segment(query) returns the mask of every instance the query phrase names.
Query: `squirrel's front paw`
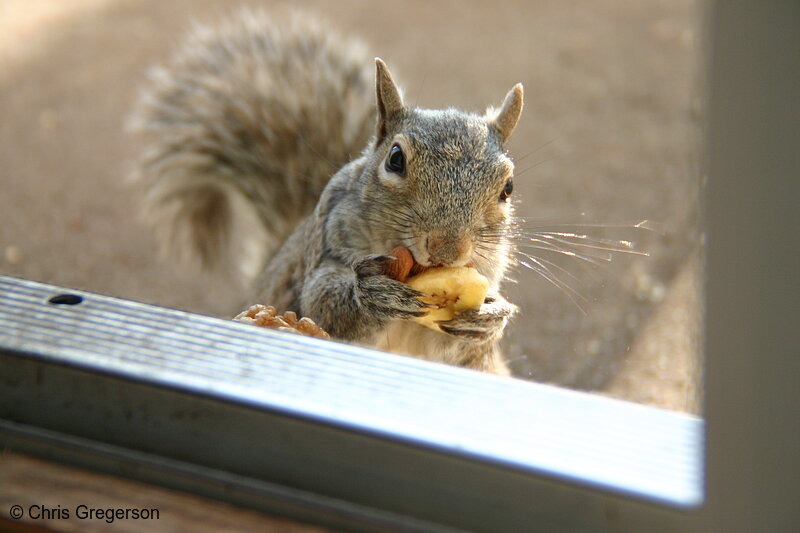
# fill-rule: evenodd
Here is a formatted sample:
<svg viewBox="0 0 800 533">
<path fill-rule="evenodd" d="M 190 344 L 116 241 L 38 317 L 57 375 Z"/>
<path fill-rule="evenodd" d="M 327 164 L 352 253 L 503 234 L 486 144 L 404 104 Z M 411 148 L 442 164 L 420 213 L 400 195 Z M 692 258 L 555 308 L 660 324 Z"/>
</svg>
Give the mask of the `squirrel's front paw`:
<svg viewBox="0 0 800 533">
<path fill-rule="evenodd" d="M 478 308 L 458 313 L 452 320 L 438 322 L 440 329 L 446 333 L 465 339 L 482 342 L 498 340 L 502 333 L 510 316 L 516 312 L 517 307 L 499 296 L 487 297 L 486 302 Z"/>
<path fill-rule="evenodd" d="M 423 294 L 404 283 L 395 280 L 383 274 L 390 262 L 394 260 L 391 256 L 383 255 L 369 255 L 357 261 L 353 266 L 358 281 L 357 286 L 358 297 L 361 303 L 382 318 L 409 318 L 415 316 L 423 316 L 426 312 L 426 306 L 420 299 Z"/>
</svg>

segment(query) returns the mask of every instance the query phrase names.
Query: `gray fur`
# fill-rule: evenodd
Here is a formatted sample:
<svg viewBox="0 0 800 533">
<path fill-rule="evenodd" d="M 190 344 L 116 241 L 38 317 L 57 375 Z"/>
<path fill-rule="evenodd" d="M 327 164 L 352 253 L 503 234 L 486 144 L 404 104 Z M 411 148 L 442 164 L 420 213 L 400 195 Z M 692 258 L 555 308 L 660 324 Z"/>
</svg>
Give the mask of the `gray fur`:
<svg viewBox="0 0 800 533">
<path fill-rule="evenodd" d="M 147 141 L 134 176 L 145 187 L 144 218 L 155 230 L 164 248 L 188 258 L 198 257 L 205 265 L 220 272 L 231 270 L 240 278 L 251 280 L 294 228 L 312 210 L 329 177 L 361 151 L 369 138 L 374 118 L 373 75 L 363 45 L 351 39 L 345 39 L 310 18 L 297 13 L 273 21 L 263 13 L 244 12 L 215 28 L 197 27 L 167 64 L 152 70 L 128 126 Z"/>
<path fill-rule="evenodd" d="M 219 32 L 202 31 L 190 41 L 171 66 L 154 73 L 155 84 L 142 100 L 137 116 L 140 127 L 154 136 L 138 172 L 148 187 L 146 213 L 163 234 L 213 262 L 234 239 L 254 242 L 266 263 L 256 281 L 253 300 L 310 317 L 337 339 L 497 373 L 508 373 L 495 345 L 515 307 L 498 294 L 508 264 L 511 244 L 502 237 L 508 232 L 511 208 L 500 196 L 514 168 L 503 149 L 522 109 L 522 88 L 518 85 L 509 93 L 500 111 L 477 115 L 451 109 L 436 111 L 407 107 L 386 65 L 377 58 L 374 92 L 367 89 L 352 46 L 295 17 L 292 24 L 273 25 L 262 16 L 254 22 L 234 23 Z M 407 246 L 421 265 L 473 265 L 490 280 L 491 299 L 477 310 L 459 315 L 437 332 L 407 320 L 425 311 L 415 290 L 382 274 L 388 251 L 399 245 Z M 386 171 L 386 158 L 394 143 L 401 147 L 407 161 L 403 176 Z M 346 164 L 327 181 L 328 160 L 342 166 L 356 143 L 366 147 L 361 156 Z M 241 246 L 233 245 L 233 263 L 242 262 Z M 315 149 L 304 149 L 300 137 Z"/>
</svg>

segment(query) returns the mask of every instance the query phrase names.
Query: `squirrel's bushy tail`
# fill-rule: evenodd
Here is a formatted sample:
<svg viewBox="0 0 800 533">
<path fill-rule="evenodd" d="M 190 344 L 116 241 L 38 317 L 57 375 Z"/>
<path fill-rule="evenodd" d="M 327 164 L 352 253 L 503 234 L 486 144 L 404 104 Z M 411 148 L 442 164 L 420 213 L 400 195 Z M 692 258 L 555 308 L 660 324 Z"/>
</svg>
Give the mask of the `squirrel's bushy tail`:
<svg viewBox="0 0 800 533">
<path fill-rule="evenodd" d="M 296 12 L 274 19 L 264 14 L 246 11 L 215 28 L 197 26 L 168 64 L 152 70 L 129 122 L 129 128 L 142 134 L 145 143 L 132 175 L 145 186 L 144 217 L 153 226 L 163 247 L 184 257 L 198 257 L 207 267 L 237 270 L 243 279 L 251 279 L 302 218 L 312 211 L 329 177 L 364 148 L 375 127 L 373 63 L 359 43 L 343 38 L 320 23 Z"/>
</svg>

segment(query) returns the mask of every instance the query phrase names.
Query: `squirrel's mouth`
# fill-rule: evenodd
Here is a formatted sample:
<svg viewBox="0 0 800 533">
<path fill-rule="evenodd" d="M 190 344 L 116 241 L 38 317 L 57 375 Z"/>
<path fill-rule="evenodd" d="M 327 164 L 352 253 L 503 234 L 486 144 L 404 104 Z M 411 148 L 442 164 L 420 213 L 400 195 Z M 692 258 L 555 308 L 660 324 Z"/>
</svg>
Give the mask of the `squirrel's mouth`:
<svg viewBox="0 0 800 533">
<path fill-rule="evenodd" d="M 472 255 L 475 250 L 473 239 L 465 228 L 458 228 L 454 229 L 436 229 L 427 231 L 418 236 L 414 245 L 410 247 L 415 258 L 420 264 L 429 267 L 441 266 L 450 267 L 459 267 L 466 266 L 473 261 Z"/>
<path fill-rule="evenodd" d="M 415 246 L 409 248 L 416 262 L 426 267 L 453 267 L 470 266 L 473 261 L 473 248 L 471 245 L 465 246 L 460 246 L 456 243 L 448 246 L 437 249 L 432 252 L 428 249 Z"/>
<path fill-rule="evenodd" d="M 416 245 L 413 245 L 408 248 L 411 253 L 415 267 L 418 265 L 424 269 L 442 267 L 459 267 L 463 266 L 474 267 L 474 259 L 469 255 L 463 255 L 454 260 L 446 260 L 442 258 L 434 256 L 425 250 L 420 251 Z"/>
</svg>

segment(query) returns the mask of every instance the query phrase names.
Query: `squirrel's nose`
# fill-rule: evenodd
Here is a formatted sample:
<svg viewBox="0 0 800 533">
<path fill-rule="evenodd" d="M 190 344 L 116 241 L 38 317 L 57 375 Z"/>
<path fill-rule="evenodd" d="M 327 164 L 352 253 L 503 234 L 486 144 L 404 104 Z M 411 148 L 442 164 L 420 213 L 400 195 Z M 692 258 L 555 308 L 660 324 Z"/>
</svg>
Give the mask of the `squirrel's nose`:
<svg viewBox="0 0 800 533">
<path fill-rule="evenodd" d="M 463 266 L 467 264 L 471 261 L 472 248 L 472 242 L 466 231 L 451 232 L 439 230 L 433 230 L 424 235 L 424 248 L 428 254 L 428 258 L 429 266 Z"/>
</svg>

